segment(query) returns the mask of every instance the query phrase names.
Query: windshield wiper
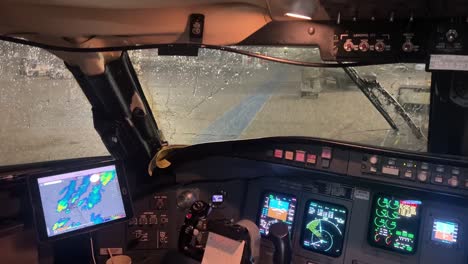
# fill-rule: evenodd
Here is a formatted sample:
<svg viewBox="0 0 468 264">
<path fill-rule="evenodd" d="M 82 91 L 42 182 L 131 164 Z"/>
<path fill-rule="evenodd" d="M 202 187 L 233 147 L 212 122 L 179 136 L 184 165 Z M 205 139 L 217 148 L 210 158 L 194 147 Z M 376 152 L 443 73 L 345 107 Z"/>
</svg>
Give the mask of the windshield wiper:
<svg viewBox="0 0 468 264">
<path fill-rule="evenodd" d="M 356 69 L 352 67 L 342 67 L 345 72 L 363 93 L 383 117 L 394 131 L 400 131 L 396 123 L 390 115 L 385 106 L 393 106 L 397 114 L 403 119 L 417 139 L 421 139 L 425 137 L 421 129 L 413 120 L 408 113 L 394 97 L 383 87 L 380 84 L 377 80 L 371 80 L 361 77 Z"/>
</svg>

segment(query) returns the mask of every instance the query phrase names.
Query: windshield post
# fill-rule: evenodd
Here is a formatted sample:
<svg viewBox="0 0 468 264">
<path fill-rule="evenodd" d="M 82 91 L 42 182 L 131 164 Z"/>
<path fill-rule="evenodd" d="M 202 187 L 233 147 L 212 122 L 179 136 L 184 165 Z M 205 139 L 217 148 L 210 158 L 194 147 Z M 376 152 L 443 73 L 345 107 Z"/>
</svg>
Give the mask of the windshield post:
<svg viewBox="0 0 468 264">
<path fill-rule="evenodd" d="M 148 164 L 153 155 L 155 154 L 162 144 L 157 132 L 158 128 L 142 91 L 134 70 L 126 52 L 123 52 L 120 58 L 108 63 L 103 74 L 88 76 L 81 71 L 80 67 L 74 66 L 67 66 L 75 77 L 83 91 L 92 105 L 95 128 L 101 137 L 110 154 L 117 159 L 138 159 L 142 162 Z"/>
<path fill-rule="evenodd" d="M 468 129 L 468 105 L 466 84 L 468 81 L 468 72 L 457 72 L 453 71 L 445 72 L 432 72 L 431 97 L 431 107 L 429 123 L 429 130 L 428 151 L 434 153 L 449 154 L 453 155 L 468 156 L 468 139 L 466 136 Z"/>
</svg>

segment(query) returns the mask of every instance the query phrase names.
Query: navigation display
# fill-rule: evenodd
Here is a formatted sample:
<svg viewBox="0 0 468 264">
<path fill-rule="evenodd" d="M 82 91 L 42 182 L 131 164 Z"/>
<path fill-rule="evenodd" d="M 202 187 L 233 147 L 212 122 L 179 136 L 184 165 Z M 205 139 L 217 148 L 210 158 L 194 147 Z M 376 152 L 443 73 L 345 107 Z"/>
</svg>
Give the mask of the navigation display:
<svg viewBox="0 0 468 264">
<path fill-rule="evenodd" d="M 79 171 L 46 177 L 37 179 L 45 224 L 47 231 L 47 236 L 51 237 L 92 226 L 101 224 L 126 217 L 125 210 L 119 184 L 115 165 L 108 166 Z"/>
<path fill-rule="evenodd" d="M 340 205 L 311 200 L 307 203 L 305 214 L 301 242 L 303 248 L 323 254 L 335 257 L 341 256 L 343 246 L 347 217 L 347 209 Z"/>
<path fill-rule="evenodd" d="M 264 195 L 262 202 L 262 206 L 259 219 L 259 226 L 261 235 L 268 235 L 269 229 L 271 225 L 280 221 L 284 222 L 288 225 L 289 233 L 292 234 L 292 227 L 294 222 L 294 218 L 295 214 L 297 201 L 295 197 L 290 195 L 280 194 L 272 192 L 269 192 Z"/>
<path fill-rule="evenodd" d="M 453 245 L 457 243 L 458 235 L 458 223 L 451 221 L 439 219 L 434 219 L 431 240 L 435 242 L 439 242 L 448 245 Z"/>
<path fill-rule="evenodd" d="M 378 194 L 374 196 L 373 205 L 371 215 L 371 221 L 369 233 L 369 241 L 371 245 L 402 253 L 411 254 L 415 253 L 418 239 L 418 233 L 420 225 L 420 210 L 422 202 L 418 200 L 407 200 L 399 199 L 389 195 Z"/>
</svg>

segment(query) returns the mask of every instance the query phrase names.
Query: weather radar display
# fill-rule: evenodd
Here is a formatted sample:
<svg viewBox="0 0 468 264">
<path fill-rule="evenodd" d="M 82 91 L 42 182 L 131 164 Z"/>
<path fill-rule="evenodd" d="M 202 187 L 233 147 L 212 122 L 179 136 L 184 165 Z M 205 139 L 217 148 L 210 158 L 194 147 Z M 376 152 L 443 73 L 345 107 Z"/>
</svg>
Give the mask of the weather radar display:
<svg viewBox="0 0 468 264">
<path fill-rule="evenodd" d="M 346 226 L 347 212 L 346 208 L 340 205 L 322 202 L 320 201 L 309 201 L 306 210 L 304 217 L 304 226 L 303 226 L 301 242 L 303 248 L 322 254 L 337 257 L 341 255 L 343 246 L 345 230 Z"/>
<path fill-rule="evenodd" d="M 38 180 L 40 195 L 47 231 L 49 237 L 122 218 L 126 216 L 117 176 L 115 165 L 109 166 L 40 178 Z"/>
<path fill-rule="evenodd" d="M 261 235 L 268 235 L 269 229 L 272 224 L 276 223 L 281 221 L 288 225 L 288 228 L 291 234 L 292 227 L 294 222 L 294 218 L 296 207 L 297 202 L 295 197 L 288 195 L 273 193 L 266 193 L 263 198 L 259 221 L 259 226 Z"/>
</svg>

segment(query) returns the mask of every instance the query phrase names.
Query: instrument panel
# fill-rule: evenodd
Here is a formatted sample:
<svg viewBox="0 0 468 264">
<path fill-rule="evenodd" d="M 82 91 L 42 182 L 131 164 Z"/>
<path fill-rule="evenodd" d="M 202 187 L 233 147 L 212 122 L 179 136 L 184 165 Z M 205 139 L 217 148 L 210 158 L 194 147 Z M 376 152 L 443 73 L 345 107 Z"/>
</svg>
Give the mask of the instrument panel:
<svg viewBox="0 0 468 264">
<path fill-rule="evenodd" d="M 374 197 L 371 212 L 369 228 L 369 243 L 374 246 L 401 253 L 410 254 L 414 254 L 417 248 L 417 242 L 419 237 L 418 233 L 420 228 L 421 208 L 422 202 L 418 200 L 412 200 L 400 199 L 386 195 L 379 194 Z"/>
<path fill-rule="evenodd" d="M 319 201 L 311 200 L 306 203 L 301 238 L 301 244 L 304 249 L 331 256 L 336 257 L 340 256 L 342 251 L 348 212 L 346 208 L 337 204 L 326 203 Z"/>
<path fill-rule="evenodd" d="M 468 211 L 464 204 L 467 198 L 467 166 L 464 160 L 402 152 L 391 150 L 386 151 L 369 148 L 358 150 L 349 145 L 327 144 L 331 142 L 311 142 L 304 144 L 297 142 L 286 144 L 271 143 L 251 148 L 244 145 L 237 147 L 244 150 L 238 156 L 275 164 L 272 174 L 281 179 L 273 184 L 273 178 L 257 181 L 249 186 L 249 195 L 247 199 L 259 199 L 260 191 L 266 189 L 271 193 L 275 191 L 284 195 L 290 194 L 297 196 L 297 209 L 291 235 L 295 263 L 440 263 L 445 261 L 452 263 L 465 263 L 467 259 L 465 238 L 462 231 L 466 225 Z M 268 241 L 263 241 L 264 259 L 270 259 L 273 251 Z M 253 217 L 255 209 L 247 208 L 244 215 Z"/>
<path fill-rule="evenodd" d="M 466 71 L 467 67 L 463 59 L 468 53 L 468 32 L 466 28 L 466 18 L 458 17 L 451 18 L 429 19 L 424 15 L 419 17 L 409 14 L 398 17 L 396 12 L 390 12 L 385 16 L 375 16 L 371 14 L 365 17 L 345 16 L 340 11 L 336 11 L 337 16 L 333 18 L 324 20 L 313 20 L 309 22 L 300 21 L 282 22 L 271 22 L 239 44 L 244 45 L 266 45 L 270 43 L 306 46 L 319 46 L 322 60 L 328 61 L 349 62 L 394 63 L 427 63 L 429 71 L 446 70 Z M 446 58 L 439 55 L 461 55 L 460 57 Z M 287 32 L 296 32 L 293 36 Z"/>
<path fill-rule="evenodd" d="M 279 221 L 286 223 L 288 226 L 289 232 L 291 232 L 293 226 L 297 202 L 296 198 L 292 195 L 287 195 L 271 192 L 266 192 L 263 197 L 262 210 L 261 208 L 258 224 L 261 236 L 267 236 L 269 232 L 269 227 L 273 224 Z"/>
<path fill-rule="evenodd" d="M 288 225 L 293 252 L 293 263 L 315 264 L 322 263 L 348 263 L 359 264 L 382 263 L 466 263 L 468 259 L 468 246 L 465 231 L 468 226 L 467 189 L 465 185 L 468 163 L 462 159 L 359 146 L 332 141 L 309 139 L 270 139 L 227 142 L 195 160 L 173 161 L 175 165 L 173 170 L 178 186 L 174 188 L 167 188 L 135 202 L 135 219 L 127 225 L 124 251 L 130 255 L 145 258 L 152 255 L 157 262 L 168 249 L 177 248 L 177 238 L 186 213 L 182 201 L 190 199 L 217 202 L 211 214 L 213 218 L 247 219 L 257 224 L 262 235 L 261 244 L 261 263 L 271 263 L 274 250 L 273 245 L 265 236 L 273 223 L 283 221 Z M 114 247 L 111 242 L 105 242 L 108 236 L 102 236 L 100 241 L 99 248 Z M 417 175 L 422 173 L 426 176 L 425 181 Z M 457 176 L 458 184 L 453 183 L 453 176 Z M 442 175 L 443 181 L 434 180 Z M 205 146 L 193 146 L 194 150 Z"/>
<path fill-rule="evenodd" d="M 310 182 L 298 187 L 297 182 L 284 180 L 276 188 L 279 193 L 290 192 L 298 195 L 298 202 L 297 214 L 292 225 L 291 239 L 294 254 L 293 263 L 315 264 L 320 263 L 440 263 L 445 260 L 451 263 L 465 263 L 467 259 L 466 250 L 466 237 L 461 233 L 462 226 L 466 226 L 468 211 L 462 204 L 447 204 L 440 201 L 441 197 L 435 199 L 416 191 L 412 193 L 385 186 L 366 189 L 360 187 L 323 181 Z M 257 181 L 249 189 L 247 200 L 257 198 L 262 188 L 272 189 L 271 179 Z M 262 263 L 271 263 L 274 248 L 265 238 L 262 242 Z M 263 210 L 250 205 L 245 211 L 246 218 L 255 217 L 255 209 Z M 354 188 L 351 197 L 339 197 L 346 188 Z"/>
</svg>

